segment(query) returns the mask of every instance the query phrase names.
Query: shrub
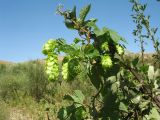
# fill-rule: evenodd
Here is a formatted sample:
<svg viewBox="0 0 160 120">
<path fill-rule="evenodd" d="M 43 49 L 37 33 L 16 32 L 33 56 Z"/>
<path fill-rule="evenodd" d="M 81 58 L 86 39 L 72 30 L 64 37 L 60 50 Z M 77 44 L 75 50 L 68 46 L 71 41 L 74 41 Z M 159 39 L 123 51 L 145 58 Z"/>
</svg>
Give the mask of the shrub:
<svg viewBox="0 0 160 120">
<path fill-rule="evenodd" d="M 48 84 L 47 78 L 45 73 L 44 70 L 44 66 L 41 62 L 37 61 L 36 62 L 32 61 L 31 61 L 27 63 L 26 62 L 27 69 L 26 73 L 28 81 L 27 79 L 27 88 L 28 94 L 35 98 L 38 101 L 42 98 L 44 97 L 45 93 L 47 90 L 47 88 L 46 88 Z"/>
<path fill-rule="evenodd" d="M 0 97 L 5 100 L 13 99 L 18 98 L 24 89 L 25 82 L 26 78 L 25 74 L 23 72 L 19 73 L 18 73 L 14 71 L 16 69 L 14 68 L 18 66 L 16 64 L 14 65 L 6 65 L 5 71 L 3 71 L 3 75 L 0 76 Z"/>
<path fill-rule="evenodd" d="M 65 18 L 64 23 L 68 29 L 77 30 L 81 38 L 75 38 L 72 44 L 68 44 L 65 40 L 61 38 L 55 39 L 50 39 L 44 46 L 42 52 L 47 56 L 46 61 L 46 72 L 48 76 L 51 81 L 59 81 L 58 76 L 62 76 L 63 80 L 70 82 L 76 78 L 83 73 L 87 75 L 89 79 L 92 84 L 96 89 L 96 94 L 92 96 L 90 95 L 91 99 L 90 103 L 86 105 L 85 98 L 83 92 L 79 90 L 75 90 L 72 94 L 65 95 L 63 100 L 67 100 L 72 103 L 68 106 L 64 106 L 59 110 L 58 117 L 60 120 L 64 120 L 69 119 L 74 120 L 95 119 L 93 120 L 104 119 L 118 120 L 124 119 L 137 120 L 141 119 L 145 120 L 149 120 L 153 119 L 158 120 L 160 117 L 159 111 L 160 107 L 160 92 L 159 94 L 160 68 L 152 65 L 145 63 L 144 54 L 144 40 L 149 38 L 153 43 L 155 49 L 154 62 L 159 65 L 160 53 L 160 44 L 158 40 L 155 36 L 158 28 L 151 28 L 149 20 L 150 17 L 145 15 L 144 12 L 147 6 L 141 4 L 136 0 L 129 0 L 133 5 L 132 9 L 134 13 L 132 16 L 133 20 L 136 24 L 136 28 L 133 32 L 133 34 L 138 40 L 140 45 L 141 53 L 141 57 L 137 57 L 132 59 L 125 59 L 124 51 L 125 49 L 124 42 L 126 41 L 119 35 L 114 31 L 110 29 L 105 27 L 101 29 L 96 25 L 96 19 L 91 19 L 87 20 L 85 19 L 90 9 L 91 5 L 88 5 L 81 9 L 78 17 L 76 11 L 76 6 L 72 10 L 68 10 L 62 11 L 62 6 L 58 7 L 57 12 Z M 58 62 L 57 60 L 58 56 L 62 51 L 65 55 L 61 68 L 58 66 Z M 62 69 L 59 74 L 58 69 Z"/>
</svg>

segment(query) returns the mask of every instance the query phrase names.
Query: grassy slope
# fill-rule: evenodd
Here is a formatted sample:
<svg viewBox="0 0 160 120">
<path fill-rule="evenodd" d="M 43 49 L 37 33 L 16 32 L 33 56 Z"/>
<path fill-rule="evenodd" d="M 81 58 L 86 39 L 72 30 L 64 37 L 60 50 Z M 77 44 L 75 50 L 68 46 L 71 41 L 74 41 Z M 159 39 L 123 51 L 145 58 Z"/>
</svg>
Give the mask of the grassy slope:
<svg viewBox="0 0 160 120">
<path fill-rule="evenodd" d="M 3 88 L 5 92 L 5 88 L 8 94 L 8 95 L 5 99 L 8 103 L 10 110 L 11 120 L 15 120 L 26 119 L 32 118 L 39 119 L 38 117 L 40 117 L 43 119 L 47 118 L 46 117 L 46 112 L 45 110 L 48 105 L 53 107 L 51 111 L 50 110 L 50 115 L 56 119 L 56 115 L 59 109 L 63 105 L 65 106 L 67 103 L 64 101 L 62 101 L 63 96 L 68 93 L 70 93 L 75 89 L 80 89 L 88 96 L 92 94 L 94 90 L 92 86 L 88 83 L 83 81 L 84 80 L 80 81 L 79 82 L 75 81 L 69 84 L 64 82 L 60 83 L 62 84 L 56 83 L 50 83 L 52 82 L 47 83 L 47 88 L 42 85 L 44 84 L 38 84 L 39 82 L 41 83 L 39 76 L 43 77 L 44 76 L 45 76 L 43 72 L 40 72 L 44 69 L 43 65 L 41 68 L 39 63 L 44 63 L 44 60 L 35 60 L 37 61 L 32 61 L 21 63 L 14 63 L 6 61 L 0 61 L 0 64 L 6 65 L 6 73 L 1 73 L 0 80 L 0 84 L 5 79 L 9 80 L 10 81 L 14 81 L 13 84 L 14 86 L 17 85 L 18 97 L 14 98 L 11 98 L 16 94 L 12 92 L 11 88 L 6 89 L 8 88 L 6 87 L 12 87 L 12 85 L 5 84 L 3 85 L 8 85 Z M 43 94 L 40 98 L 40 101 L 44 101 L 42 102 L 36 102 L 37 92 L 33 90 L 37 90 L 35 89 L 31 90 L 33 91 L 28 91 L 27 89 L 37 88 L 36 87 L 40 88 L 43 87 L 45 90 Z M 140 56 L 140 54 L 136 54 L 130 53 L 126 55 L 126 58 L 132 59 L 138 56 Z M 145 58 L 149 63 L 152 62 L 152 54 L 145 54 Z M 61 55 L 58 59 L 62 62 L 63 58 Z M 29 78 L 30 80 L 25 84 L 24 85 L 24 81 L 28 81 Z M 23 94 L 27 92 L 27 95 Z M 4 66 L 3 69 L 5 69 Z M 0 90 L 1 92 L 1 87 Z"/>
</svg>

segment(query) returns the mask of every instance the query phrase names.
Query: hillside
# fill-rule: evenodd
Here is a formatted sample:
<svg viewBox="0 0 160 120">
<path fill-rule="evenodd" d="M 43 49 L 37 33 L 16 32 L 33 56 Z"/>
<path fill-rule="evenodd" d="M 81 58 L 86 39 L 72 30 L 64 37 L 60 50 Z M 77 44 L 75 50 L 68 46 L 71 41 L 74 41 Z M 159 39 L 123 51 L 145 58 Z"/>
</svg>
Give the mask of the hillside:
<svg viewBox="0 0 160 120">
<path fill-rule="evenodd" d="M 0 60 L 0 64 L 12 64 L 13 62 L 2 60 Z"/>
</svg>

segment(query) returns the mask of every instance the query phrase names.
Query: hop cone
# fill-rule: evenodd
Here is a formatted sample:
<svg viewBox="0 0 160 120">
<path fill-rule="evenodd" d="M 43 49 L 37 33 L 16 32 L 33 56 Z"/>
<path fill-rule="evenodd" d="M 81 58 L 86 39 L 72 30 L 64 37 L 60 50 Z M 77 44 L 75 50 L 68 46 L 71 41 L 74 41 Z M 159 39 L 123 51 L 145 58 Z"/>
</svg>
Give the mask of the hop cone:
<svg viewBox="0 0 160 120">
<path fill-rule="evenodd" d="M 103 67 L 106 68 L 108 68 L 112 66 L 112 61 L 109 55 L 105 55 L 103 56 L 102 57 L 101 62 Z"/>
</svg>

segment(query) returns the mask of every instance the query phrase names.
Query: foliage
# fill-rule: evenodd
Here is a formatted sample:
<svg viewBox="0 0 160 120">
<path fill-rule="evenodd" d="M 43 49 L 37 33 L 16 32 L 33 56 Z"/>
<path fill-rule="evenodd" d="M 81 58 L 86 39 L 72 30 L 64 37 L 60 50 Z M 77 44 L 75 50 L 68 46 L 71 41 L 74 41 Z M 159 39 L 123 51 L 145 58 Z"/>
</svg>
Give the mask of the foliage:
<svg viewBox="0 0 160 120">
<path fill-rule="evenodd" d="M 90 10 L 91 6 L 92 5 L 88 5 L 81 9 L 79 16 L 77 18 L 76 11 L 76 6 L 71 10 L 62 11 L 60 6 L 57 11 L 60 15 L 64 16 L 64 22 L 67 28 L 78 31 L 80 38 L 75 38 L 72 44 L 67 44 L 65 40 L 61 38 L 57 39 L 49 40 L 44 46 L 42 52 L 47 56 L 46 63 L 46 72 L 51 80 L 55 82 L 59 78 L 61 77 L 65 80 L 70 81 L 74 80 L 80 76 L 87 76 L 90 80 L 92 84 L 97 90 L 96 95 L 90 96 L 91 100 L 89 104 L 84 104 L 84 100 L 85 96 L 78 90 L 74 91 L 73 95 L 69 94 L 64 96 L 64 99 L 72 102 L 69 106 L 62 107 L 59 112 L 58 117 L 61 120 L 67 120 L 65 119 L 74 120 L 91 119 L 98 120 L 96 119 L 119 120 L 142 120 L 149 120 L 153 119 L 158 120 L 160 117 L 159 110 L 160 112 L 160 93 L 159 89 L 160 73 L 160 68 L 153 65 L 145 64 L 144 61 L 144 38 L 149 38 L 153 43 L 156 52 L 154 58 L 157 64 L 159 64 L 159 41 L 155 37 L 156 29 L 150 27 L 148 16 L 146 17 L 144 13 L 146 6 L 139 3 L 135 0 L 131 0 L 133 7 L 132 9 L 135 13 L 132 17 L 137 26 L 133 33 L 139 40 L 141 45 L 142 57 L 142 62 L 139 57 L 132 60 L 124 58 L 125 45 L 123 45 L 125 42 L 124 38 L 120 36 L 117 32 L 105 27 L 100 30 L 96 24 L 97 19 L 92 19 L 86 20 L 86 17 Z M 58 65 L 57 57 L 62 53 L 66 54 L 62 62 L 62 67 Z M 146 29 L 147 33 L 142 36 L 142 29 Z"/>
<path fill-rule="evenodd" d="M 38 61 L 34 62 L 30 61 L 32 62 L 25 63 L 21 64 L 23 63 L 0 65 L 6 67 L 1 67 L 0 82 L 0 98 L 7 101 L 12 99 L 19 99 L 23 96 L 24 97 L 27 95 L 34 97 L 38 102 L 43 96 L 44 99 L 44 95 L 47 93 L 47 89 L 46 86 L 50 83 L 48 83 L 46 75 L 44 71 L 44 65 Z"/>
<path fill-rule="evenodd" d="M 43 60 L 35 60 L 37 61 L 32 61 L 21 63 L 4 64 L 0 64 L 0 101 L 1 99 L 3 104 L 1 106 L 1 101 L 0 103 L 2 112 L 0 114 L 0 120 L 2 115 L 8 117 L 10 113 L 12 118 L 15 114 L 17 119 L 27 116 L 30 118 L 37 120 L 42 120 L 47 119 L 47 114 L 49 117 L 49 119 L 57 119 L 57 116 L 58 112 L 62 105 L 65 106 L 69 105 L 70 101 L 62 101 L 64 95 L 69 93 L 71 94 L 73 90 L 79 89 L 83 91 L 84 94 L 85 92 L 85 96 L 88 96 L 94 93 L 95 89 L 91 86 L 91 82 L 90 84 L 87 78 L 86 81 L 75 80 L 68 83 L 65 81 L 50 83 L 52 82 L 48 82 L 44 69 L 45 68 Z M 89 103 L 89 97 L 85 97 L 85 102 Z M 9 109 L 6 109 L 6 113 L 4 107 L 9 106 Z M 4 103 L 5 104 L 7 105 L 3 107 Z"/>
<path fill-rule="evenodd" d="M 47 78 L 45 73 L 44 75 L 44 65 L 38 61 L 36 62 L 32 62 L 28 63 L 27 71 L 26 76 L 27 74 L 27 80 L 28 78 L 26 85 L 27 83 L 26 90 L 29 95 L 30 95 L 36 99 L 34 100 L 40 101 L 41 98 L 43 98 L 47 91 L 47 85 L 49 84 L 47 80 L 46 80 Z"/>
<path fill-rule="evenodd" d="M 6 101 L 10 100 L 8 99 L 12 99 L 12 100 L 16 98 L 20 95 L 20 91 L 24 90 L 25 81 L 23 80 L 27 77 L 21 72 L 20 73 L 21 69 L 22 68 L 18 67 L 20 65 L 15 66 L 17 65 L 3 65 L 5 69 L 4 70 L 2 69 L 0 76 L 0 98 Z"/>
</svg>

